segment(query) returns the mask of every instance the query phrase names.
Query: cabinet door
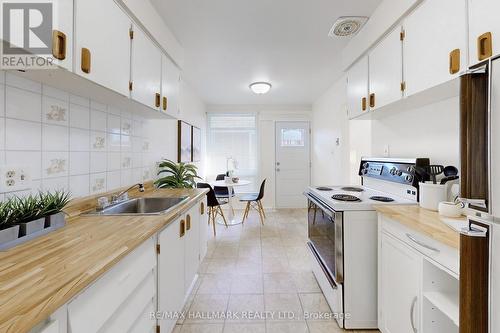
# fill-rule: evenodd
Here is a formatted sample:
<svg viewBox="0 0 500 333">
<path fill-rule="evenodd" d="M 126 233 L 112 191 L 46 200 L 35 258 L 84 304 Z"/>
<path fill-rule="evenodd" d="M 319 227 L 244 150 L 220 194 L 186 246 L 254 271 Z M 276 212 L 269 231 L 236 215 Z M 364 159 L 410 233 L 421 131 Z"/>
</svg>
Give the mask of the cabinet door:
<svg viewBox="0 0 500 333">
<path fill-rule="evenodd" d="M 75 73 L 105 87 L 113 90 L 125 96 L 129 96 L 130 64 L 130 41 L 129 32 L 131 25 L 131 20 L 113 0 L 75 0 L 75 39 L 76 43 L 75 52 Z"/>
<path fill-rule="evenodd" d="M 382 232 L 381 237 L 381 253 L 379 265 L 380 290 L 379 291 L 379 324 L 380 328 L 383 333 L 413 333 L 418 329 L 419 323 L 419 308 L 420 286 L 422 266 L 422 260 L 419 254 L 405 245 L 401 242 Z"/>
<path fill-rule="evenodd" d="M 165 229 L 159 233 L 158 240 L 160 247 L 160 253 L 158 257 L 158 311 L 162 313 L 171 313 L 182 310 L 185 297 L 184 287 L 185 255 L 184 241 L 185 241 L 185 219 L 178 219 L 173 222 Z M 166 317 L 158 321 L 161 328 L 161 332 L 171 332 L 176 324 L 176 319 Z"/>
<path fill-rule="evenodd" d="M 160 50 L 142 30 L 135 26 L 132 42 L 131 80 L 133 83 L 133 87 L 131 93 L 131 98 L 145 105 L 159 111 L 161 103 L 161 68 L 162 54 Z"/>
<path fill-rule="evenodd" d="M 467 68 L 466 23 L 466 4 L 464 0 L 442 0 L 438 1 L 425 1 L 405 20 L 404 27 L 405 32 L 404 47 L 404 73 L 406 84 L 406 95 L 408 96 L 446 82 L 457 77 Z M 453 58 L 453 71 L 450 63 Z M 459 50 L 459 56 L 457 52 L 451 53 L 455 50 Z"/>
<path fill-rule="evenodd" d="M 401 28 L 398 27 L 382 40 L 373 50 L 369 56 L 369 77 L 370 97 L 371 109 L 376 109 L 396 101 L 402 98 L 401 83 L 403 81 L 402 66 L 402 44 L 400 36 Z"/>
<path fill-rule="evenodd" d="M 207 208 L 208 210 L 206 196 L 200 203 L 200 263 L 203 261 L 207 253 L 208 241 L 208 217 Z"/>
<path fill-rule="evenodd" d="M 60 67 L 72 71 L 73 49 L 73 0 L 52 0 L 54 14 L 53 18 L 52 47 L 52 51 L 54 59 L 54 63 Z"/>
<path fill-rule="evenodd" d="M 174 63 L 164 54 L 162 57 L 162 111 L 174 117 L 178 117 L 180 112 L 179 106 L 180 82 L 180 71 Z"/>
<path fill-rule="evenodd" d="M 369 73 L 368 64 L 368 57 L 363 57 L 349 69 L 347 76 L 348 76 L 347 92 L 348 102 L 348 112 L 350 120 L 360 115 L 368 110 L 368 105 L 367 101 L 368 95 L 368 71 Z"/>
<path fill-rule="evenodd" d="M 190 291 L 198 270 L 200 259 L 200 217 L 199 206 L 195 204 L 187 213 L 185 217 L 186 221 L 185 255 L 185 291 L 187 295 Z"/>
<path fill-rule="evenodd" d="M 500 54 L 500 22 L 497 14 L 500 10 L 500 2 L 497 0 L 469 0 L 469 45 L 470 65 L 477 64 L 480 60 L 480 51 L 479 46 L 488 48 L 488 41 L 484 39 L 480 39 L 480 37 L 489 37 L 486 33 L 491 33 L 491 51 L 492 55 L 496 55 Z M 478 39 L 482 42 L 480 44 Z"/>
</svg>

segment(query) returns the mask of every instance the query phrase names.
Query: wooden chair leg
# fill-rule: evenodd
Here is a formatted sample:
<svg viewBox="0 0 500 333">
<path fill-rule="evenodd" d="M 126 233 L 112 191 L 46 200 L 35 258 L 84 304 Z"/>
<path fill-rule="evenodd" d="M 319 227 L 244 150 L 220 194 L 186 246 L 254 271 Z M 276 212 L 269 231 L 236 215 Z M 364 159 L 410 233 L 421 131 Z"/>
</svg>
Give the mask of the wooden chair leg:
<svg viewBox="0 0 500 333">
<path fill-rule="evenodd" d="M 247 218 L 249 207 L 249 202 L 247 202 L 243 216 L 242 221 L 243 224 L 246 218 Z"/>
<path fill-rule="evenodd" d="M 219 206 L 218 205 L 218 209 L 219 211 L 221 216 L 222 216 L 224 223 L 227 229 L 228 226 L 227 221 L 221 207 Z"/>
<path fill-rule="evenodd" d="M 267 217 L 265 213 L 265 210 L 264 209 L 261 200 L 260 202 L 260 199 L 258 203 L 260 208 L 262 211 L 262 215 L 263 213 L 264 218 L 268 218 Z"/>
<path fill-rule="evenodd" d="M 214 212 L 212 207 L 212 221 L 213 229 L 214 237 L 216 237 L 216 222 Z"/>
<path fill-rule="evenodd" d="M 262 213 L 262 211 L 259 204 L 257 202 L 257 210 L 259 214 L 261 220 L 261 224 L 264 225 L 264 217 Z"/>
</svg>

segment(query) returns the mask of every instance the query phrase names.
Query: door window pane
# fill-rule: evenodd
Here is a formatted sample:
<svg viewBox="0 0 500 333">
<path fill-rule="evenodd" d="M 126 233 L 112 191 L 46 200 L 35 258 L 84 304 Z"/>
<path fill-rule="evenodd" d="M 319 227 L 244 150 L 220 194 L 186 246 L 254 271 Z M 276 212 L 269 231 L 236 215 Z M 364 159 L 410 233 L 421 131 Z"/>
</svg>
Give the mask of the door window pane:
<svg viewBox="0 0 500 333">
<path fill-rule="evenodd" d="M 305 144 L 305 129 L 301 128 L 288 128 L 286 129 L 281 129 L 281 147 L 303 147 Z"/>
</svg>

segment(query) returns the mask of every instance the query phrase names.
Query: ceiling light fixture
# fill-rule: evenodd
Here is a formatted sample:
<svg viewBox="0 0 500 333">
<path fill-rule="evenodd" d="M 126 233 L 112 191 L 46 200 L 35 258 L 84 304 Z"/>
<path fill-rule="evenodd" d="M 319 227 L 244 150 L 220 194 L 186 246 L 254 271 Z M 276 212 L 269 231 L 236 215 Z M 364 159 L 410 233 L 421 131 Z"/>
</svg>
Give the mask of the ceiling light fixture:
<svg viewBox="0 0 500 333">
<path fill-rule="evenodd" d="M 270 83 L 266 82 L 255 82 L 251 84 L 250 84 L 249 88 L 256 94 L 266 94 L 271 90 L 272 86 Z"/>
</svg>

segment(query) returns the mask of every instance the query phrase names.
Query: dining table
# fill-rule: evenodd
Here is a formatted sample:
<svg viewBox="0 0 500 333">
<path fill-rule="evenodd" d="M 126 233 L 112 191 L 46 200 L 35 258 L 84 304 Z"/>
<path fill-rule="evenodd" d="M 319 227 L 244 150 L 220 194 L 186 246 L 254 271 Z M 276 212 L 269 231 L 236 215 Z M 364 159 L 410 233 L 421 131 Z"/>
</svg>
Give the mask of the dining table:
<svg viewBox="0 0 500 333">
<path fill-rule="evenodd" d="M 213 187 L 224 187 L 228 189 L 228 200 L 227 202 L 230 209 L 226 218 L 228 226 L 232 226 L 242 224 L 242 220 L 236 220 L 234 210 L 235 191 L 234 190 L 235 187 L 241 187 L 246 186 L 251 184 L 251 181 L 241 179 L 237 182 L 229 181 L 224 180 L 214 181 L 209 184 Z M 223 221 L 217 221 L 218 224 L 225 225 Z"/>
</svg>

